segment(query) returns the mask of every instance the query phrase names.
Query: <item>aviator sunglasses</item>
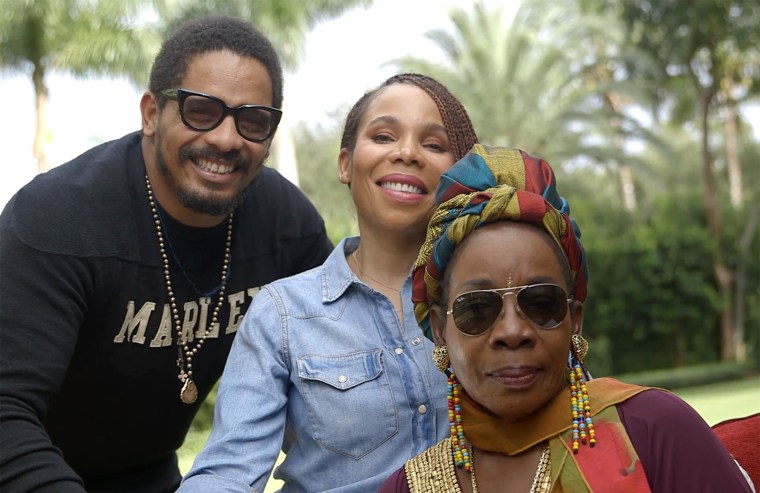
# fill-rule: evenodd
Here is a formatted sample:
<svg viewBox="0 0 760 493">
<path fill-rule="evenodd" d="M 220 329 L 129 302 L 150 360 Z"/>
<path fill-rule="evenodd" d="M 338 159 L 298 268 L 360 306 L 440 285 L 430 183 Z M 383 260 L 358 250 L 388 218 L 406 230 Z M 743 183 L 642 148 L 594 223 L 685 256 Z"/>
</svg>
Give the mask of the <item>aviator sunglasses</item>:
<svg viewBox="0 0 760 493">
<path fill-rule="evenodd" d="M 270 138 L 277 128 L 282 114 L 281 110 L 263 105 L 243 105 L 236 107 L 231 107 L 219 98 L 206 94 L 185 89 L 167 89 L 159 92 L 168 99 L 178 101 L 180 117 L 183 123 L 188 127 L 197 131 L 209 131 L 219 126 L 227 115 L 232 114 L 238 132 L 244 139 L 254 142 L 261 142 Z"/>
<path fill-rule="evenodd" d="M 515 308 L 518 313 L 537 326 L 544 329 L 551 329 L 557 327 L 564 319 L 568 310 L 568 303 L 572 301 L 562 287 L 555 284 L 544 283 L 530 285 L 496 289 L 478 290 L 463 293 L 457 296 L 453 302 L 452 307 L 445 313 L 453 316 L 454 323 L 458 330 L 466 335 L 473 336 L 481 335 L 491 328 L 504 310 L 504 298 L 510 294 L 514 294 L 516 299 Z"/>
</svg>

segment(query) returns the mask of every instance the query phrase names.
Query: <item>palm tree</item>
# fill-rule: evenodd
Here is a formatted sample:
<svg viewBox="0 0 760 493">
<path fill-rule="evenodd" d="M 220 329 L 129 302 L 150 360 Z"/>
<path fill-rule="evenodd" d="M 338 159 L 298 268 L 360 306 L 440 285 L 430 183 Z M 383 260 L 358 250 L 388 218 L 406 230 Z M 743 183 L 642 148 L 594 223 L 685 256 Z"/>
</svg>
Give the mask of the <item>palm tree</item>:
<svg viewBox="0 0 760 493">
<path fill-rule="evenodd" d="M 525 0 L 509 23 L 501 9 L 490 10 L 480 1 L 470 11 L 459 8 L 450 13 L 454 31 L 434 30 L 426 35 L 442 49 L 446 64 L 410 57 L 395 61 L 403 70 L 419 70 L 438 78 L 456 93 L 468 109 L 481 141 L 496 145 L 507 145 L 523 148 L 557 163 L 591 162 L 615 169 L 622 180 L 622 197 L 634 190 L 630 168 L 636 165 L 644 167 L 645 163 L 630 151 L 626 143 L 632 139 L 657 140 L 625 111 L 640 94 L 620 72 L 628 53 L 618 48 L 623 38 L 609 18 L 581 10 L 576 1 Z"/>
<path fill-rule="evenodd" d="M 338 15 L 350 7 L 370 4 L 372 0 L 315 0 L 308 2 L 289 0 L 262 2 L 246 0 L 0 0 L 0 67 L 4 72 L 28 74 L 35 86 L 36 126 L 33 151 L 40 173 L 49 168 L 45 149 L 50 137 L 46 116 L 49 91 L 46 80 L 51 71 L 66 72 L 80 77 L 99 76 L 124 77 L 143 87 L 148 75 L 146 70 L 158 50 L 163 33 L 184 21 L 206 14 L 228 14 L 250 19 L 269 36 L 282 55 L 286 67 L 295 68 L 303 52 L 306 33 L 317 21 Z"/>
<path fill-rule="evenodd" d="M 134 22 L 144 10 L 146 0 L 105 0 L 94 2 L 66 0 L 13 0 L 2 2 L 3 15 L 0 19 L 0 67 L 7 72 L 29 74 L 34 86 L 36 113 L 36 126 L 33 152 L 40 172 L 48 170 L 48 164 L 45 147 L 50 138 L 46 116 L 49 91 L 46 80 L 51 71 L 61 71 L 84 77 L 102 75 L 123 76 L 135 81 L 142 81 L 146 76 L 145 69 L 159 44 L 159 33 L 155 26 L 145 23 L 143 27 L 134 26 Z"/>
</svg>

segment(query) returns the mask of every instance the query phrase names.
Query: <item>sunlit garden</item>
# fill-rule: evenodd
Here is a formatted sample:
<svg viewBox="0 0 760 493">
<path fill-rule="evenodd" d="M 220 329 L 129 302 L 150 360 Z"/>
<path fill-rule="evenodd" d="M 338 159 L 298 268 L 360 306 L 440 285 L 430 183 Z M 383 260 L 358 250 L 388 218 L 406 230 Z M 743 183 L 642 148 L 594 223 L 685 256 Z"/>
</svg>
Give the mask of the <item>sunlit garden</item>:
<svg viewBox="0 0 760 493">
<path fill-rule="evenodd" d="M 424 33 L 425 48 L 396 57 L 374 48 L 363 53 L 385 71 L 424 73 L 443 83 L 464 104 L 482 144 L 519 148 L 550 163 L 556 173 L 558 193 L 569 202 L 573 219 L 578 223 L 589 266 L 588 298 L 583 307 L 583 335 L 591 345 L 585 363 L 594 377 L 615 376 L 626 382 L 669 389 L 693 406 L 709 425 L 760 412 L 760 24 L 759 0 L 700 1 L 602 0 L 523 0 L 519 2 L 452 2 L 445 23 Z M 282 55 L 287 80 L 295 80 L 315 30 L 358 12 L 379 6 L 383 0 L 304 2 L 189 1 L 175 19 L 171 2 L 19 2 L 0 0 L 7 13 L 0 20 L 0 64 L 5 72 L 27 77 L 34 92 L 34 133 L 34 172 L 44 172 L 61 163 L 50 163 L 46 149 L 55 134 L 45 119 L 52 101 L 47 83 L 50 73 L 121 78 L 142 88 L 160 39 L 178 23 L 211 11 L 255 20 Z M 327 121 L 284 120 L 258 143 L 277 133 L 266 163 L 293 181 L 315 205 L 334 244 L 359 232 L 349 188 L 336 177 L 343 125 L 351 102 L 345 101 L 324 110 L 332 115 Z M 181 472 L 186 473 L 205 442 L 213 422 L 214 390 L 196 417 L 179 454 Z M 320 85 L 329 86 L 346 74 L 327 71 L 314 79 L 310 100 L 320 100 Z M 100 29 L 82 29 L 86 18 L 95 18 Z M 71 3 L 87 14 L 73 21 Z M 329 57 L 343 58 L 343 46 L 336 47 Z M 355 71 L 349 56 L 340 70 Z M 267 492 L 275 491 L 280 483 L 271 480 Z M 108 47 L 103 53 L 92 53 L 100 44 Z M 349 37 L 342 45 L 362 43 Z M 90 120 L 120 119 L 111 115 Z"/>
</svg>

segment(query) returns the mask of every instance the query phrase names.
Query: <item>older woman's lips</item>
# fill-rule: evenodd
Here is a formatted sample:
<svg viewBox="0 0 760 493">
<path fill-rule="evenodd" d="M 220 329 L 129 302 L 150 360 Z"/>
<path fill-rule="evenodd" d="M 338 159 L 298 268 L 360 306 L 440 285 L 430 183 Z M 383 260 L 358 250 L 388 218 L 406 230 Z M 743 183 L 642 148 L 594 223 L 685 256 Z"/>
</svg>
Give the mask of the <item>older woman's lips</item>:
<svg viewBox="0 0 760 493">
<path fill-rule="evenodd" d="M 503 385 L 510 387 L 522 387 L 527 386 L 533 383 L 537 375 L 538 371 L 536 368 L 526 367 L 520 367 L 518 368 L 504 368 L 489 373 L 489 376 Z"/>
</svg>

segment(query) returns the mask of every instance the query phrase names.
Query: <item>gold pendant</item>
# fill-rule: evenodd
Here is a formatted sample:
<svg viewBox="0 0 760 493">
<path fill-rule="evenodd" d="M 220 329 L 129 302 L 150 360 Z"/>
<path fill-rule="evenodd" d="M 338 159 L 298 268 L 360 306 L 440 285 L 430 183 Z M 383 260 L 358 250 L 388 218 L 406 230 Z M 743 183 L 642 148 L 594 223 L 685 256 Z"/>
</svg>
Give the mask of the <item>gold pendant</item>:
<svg viewBox="0 0 760 493">
<path fill-rule="evenodd" d="M 198 396 L 198 391 L 197 387 L 192 379 L 187 378 L 181 390 L 180 395 L 181 401 L 186 404 L 191 404 L 195 402 Z"/>
</svg>

